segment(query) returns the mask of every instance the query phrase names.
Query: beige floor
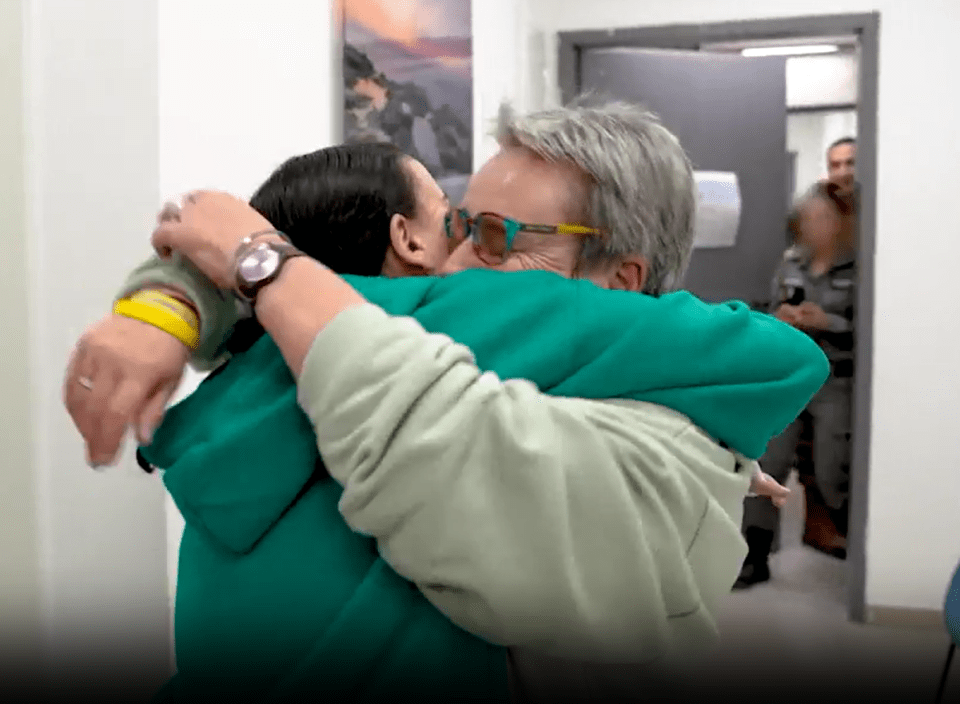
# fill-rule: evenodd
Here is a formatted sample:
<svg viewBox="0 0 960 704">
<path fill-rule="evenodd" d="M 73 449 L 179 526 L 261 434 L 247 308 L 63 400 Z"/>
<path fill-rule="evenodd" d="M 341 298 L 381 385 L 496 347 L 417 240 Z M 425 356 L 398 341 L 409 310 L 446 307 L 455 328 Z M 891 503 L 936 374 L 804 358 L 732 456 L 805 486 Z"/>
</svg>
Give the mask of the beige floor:
<svg viewBox="0 0 960 704">
<path fill-rule="evenodd" d="M 783 549 L 771 558 L 772 581 L 730 596 L 721 615 L 722 642 L 716 653 L 703 665 L 701 682 L 696 685 L 696 701 L 789 702 L 933 702 L 949 643 L 945 631 L 887 628 L 847 622 L 845 588 L 845 563 L 812 550 L 800 542 L 802 515 L 802 488 L 791 482 L 794 494 L 783 518 Z M 960 701 L 960 657 L 956 658 L 944 701 Z"/>
</svg>

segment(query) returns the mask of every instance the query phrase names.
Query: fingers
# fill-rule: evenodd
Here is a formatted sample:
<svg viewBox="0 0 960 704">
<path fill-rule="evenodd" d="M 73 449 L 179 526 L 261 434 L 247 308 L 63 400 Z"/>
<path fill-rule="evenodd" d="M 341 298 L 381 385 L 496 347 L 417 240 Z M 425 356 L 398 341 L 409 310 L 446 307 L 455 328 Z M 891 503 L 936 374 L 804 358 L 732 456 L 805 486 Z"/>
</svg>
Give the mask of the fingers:
<svg viewBox="0 0 960 704">
<path fill-rule="evenodd" d="M 157 254 L 164 258 L 168 258 L 174 250 L 181 250 L 188 243 L 187 237 L 190 232 L 188 224 L 202 205 L 201 200 L 208 195 L 208 191 L 196 190 L 187 193 L 182 196 L 179 204 L 171 203 L 165 204 L 158 218 L 158 226 L 152 235 L 152 243 Z"/>
<path fill-rule="evenodd" d="M 118 378 L 107 369 L 98 365 L 96 374 L 81 376 L 91 380 L 90 389 L 78 384 L 84 392 L 76 403 L 75 422 L 86 443 L 87 463 L 96 468 L 110 464 L 115 453 L 107 452 L 100 437 L 101 417 L 116 390 Z"/>
<path fill-rule="evenodd" d="M 169 201 L 165 202 L 157 217 L 157 224 L 160 225 L 166 222 L 176 222 L 181 220 L 184 209 L 191 205 L 196 204 L 198 197 L 202 195 L 205 191 L 192 191 L 182 196 L 178 202 Z"/>
<path fill-rule="evenodd" d="M 177 245 L 183 243 L 187 228 L 181 223 L 179 212 L 177 219 L 168 219 L 161 222 L 155 230 L 151 238 L 151 242 L 155 250 L 160 257 L 165 259 L 169 258 L 174 250 L 178 248 Z"/>
<path fill-rule="evenodd" d="M 129 428 L 146 402 L 146 391 L 142 384 L 127 378 L 115 383 L 107 395 L 94 397 L 90 403 L 90 410 L 94 417 L 90 445 L 91 462 L 96 466 L 110 465 L 114 463 L 119 452 L 121 444 Z"/>
<path fill-rule="evenodd" d="M 115 392 L 119 380 L 116 374 L 111 372 L 109 367 L 100 367 L 97 374 L 92 377 L 92 388 L 81 398 L 80 405 L 78 427 L 86 442 L 87 458 L 88 463 L 95 468 L 110 464 L 115 453 L 107 452 L 100 437 L 102 415 L 109 404 Z"/>
<path fill-rule="evenodd" d="M 202 201 L 209 199 L 209 196 L 218 193 L 215 191 L 211 191 L 199 189 L 188 192 L 181 197 L 181 212 L 185 214 L 189 214 L 197 208 L 202 205 Z"/>
<path fill-rule="evenodd" d="M 69 362 L 63 392 L 64 402 L 70 415 L 86 444 L 87 461 L 94 466 L 115 464 L 127 430 L 133 425 L 146 434 L 162 417 L 165 403 L 177 388 L 189 355 L 186 347 L 173 336 L 148 324 L 120 316 L 109 315 L 85 333 Z"/>
<path fill-rule="evenodd" d="M 179 221 L 181 208 L 177 204 L 170 202 L 166 202 L 157 217 L 157 224 L 159 225 L 171 221 Z"/>
<path fill-rule="evenodd" d="M 86 351 L 81 342 L 76 347 L 70 357 L 63 384 L 62 393 L 63 401 L 72 419 L 76 422 L 75 411 L 79 409 L 82 392 L 87 390 L 79 382 L 81 368 L 86 368 L 87 363 L 85 359 Z"/>
<path fill-rule="evenodd" d="M 754 475 L 751 481 L 750 491 L 755 495 L 770 498 L 774 505 L 781 509 L 784 506 L 791 493 L 789 489 L 778 482 L 772 477 L 761 471 Z"/>
<path fill-rule="evenodd" d="M 770 481 L 773 485 L 768 495 L 774 505 L 778 508 L 782 508 L 786 503 L 791 493 L 791 491 L 770 478 Z"/>
<path fill-rule="evenodd" d="M 135 414 L 144 404 L 146 395 L 141 384 L 129 381 L 122 381 L 119 374 L 109 366 L 99 364 L 96 355 L 81 344 L 70 363 L 64 387 L 64 401 L 69 414 L 85 442 L 87 463 L 96 468 L 114 464 L 123 438 Z"/>
<path fill-rule="evenodd" d="M 178 384 L 174 383 L 162 386 L 155 394 L 148 399 L 139 414 L 137 420 L 137 440 L 142 445 L 148 445 L 152 442 L 153 434 L 162 421 L 167 405 L 175 392 Z"/>
<path fill-rule="evenodd" d="M 72 358 L 64 384 L 63 395 L 67 411 L 85 442 L 87 459 L 88 464 L 93 464 L 90 449 L 90 443 L 94 432 L 95 420 L 89 409 L 92 398 L 96 392 L 101 393 L 111 385 L 109 377 L 98 373 L 98 366 L 95 358 L 81 344 Z"/>
</svg>

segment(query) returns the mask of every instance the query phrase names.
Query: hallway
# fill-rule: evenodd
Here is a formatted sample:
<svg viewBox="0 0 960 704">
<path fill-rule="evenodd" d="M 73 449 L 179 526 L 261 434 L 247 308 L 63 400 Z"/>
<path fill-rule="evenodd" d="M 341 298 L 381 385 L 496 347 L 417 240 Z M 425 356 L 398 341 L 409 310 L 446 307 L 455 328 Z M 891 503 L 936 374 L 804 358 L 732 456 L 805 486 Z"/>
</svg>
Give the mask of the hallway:
<svg viewBox="0 0 960 704">
<path fill-rule="evenodd" d="M 837 702 L 933 702 L 950 640 L 943 630 L 870 626 L 847 622 L 844 577 L 845 563 L 820 553 L 802 544 L 803 496 L 793 474 L 789 486 L 794 491 L 784 513 L 782 550 L 771 558 L 772 581 L 730 596 L 720 618 L 722 645 L 703 668 L 711 674 L 695 686 L 695 699 L 703 701 L 735 701 L 743 704 L 807 702 L 821 704 Z M 943 700 L 955 702 L 960 694 L 960 667 L 955 666 Z"/>
</svg>

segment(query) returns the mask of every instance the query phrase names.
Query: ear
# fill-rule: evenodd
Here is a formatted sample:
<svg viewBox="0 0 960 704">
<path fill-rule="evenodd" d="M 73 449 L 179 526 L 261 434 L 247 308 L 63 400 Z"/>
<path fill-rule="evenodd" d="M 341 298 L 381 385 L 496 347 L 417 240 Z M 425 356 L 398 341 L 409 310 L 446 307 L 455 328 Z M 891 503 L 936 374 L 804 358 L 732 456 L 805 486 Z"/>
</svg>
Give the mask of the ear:
<svg viewBox="0 0 960 704">
<path fill-rule="evenodd" d="M 413 222 L 402 214 L 396 213 L 391 217 L 390 228 L 390 238 L 393 251 L 404 267 L 417 269 L 426 267 L 428 254 L 423 240 L 413 227 Z"/>
<path fill-rule="evenodd" d="M 639 292 L 643 290 L 649 271 L 649 264 L 645 258 L 635 255 L 628 255 L 612 264 L 606 273 L 606 289 L 621 290 Z"/>
</svg>

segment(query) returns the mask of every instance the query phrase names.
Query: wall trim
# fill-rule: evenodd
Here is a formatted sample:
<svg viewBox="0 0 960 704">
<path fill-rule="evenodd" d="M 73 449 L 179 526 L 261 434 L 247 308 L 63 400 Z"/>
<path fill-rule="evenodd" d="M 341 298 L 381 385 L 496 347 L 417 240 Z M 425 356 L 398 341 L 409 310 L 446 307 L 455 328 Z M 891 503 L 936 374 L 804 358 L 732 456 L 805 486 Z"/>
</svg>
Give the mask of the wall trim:
<svg viewBox="0 0 960 704">
<path fill-rule="evenodd" d="M 943 611 L 936 609 L 923 609 L 902 607 L 870 606 L 867 609 L 867 623 L 876 626 L 935 630 L 946 632 L 946 628 Z"/>
<path fill-rule="evenodd" d="M 856 103 L 839 103 L 835 104 L 823 104 L 811 105 L 787 106 L 787 114 L 826 112 L 856 111 L 858 107 Z"/>
</svg>

